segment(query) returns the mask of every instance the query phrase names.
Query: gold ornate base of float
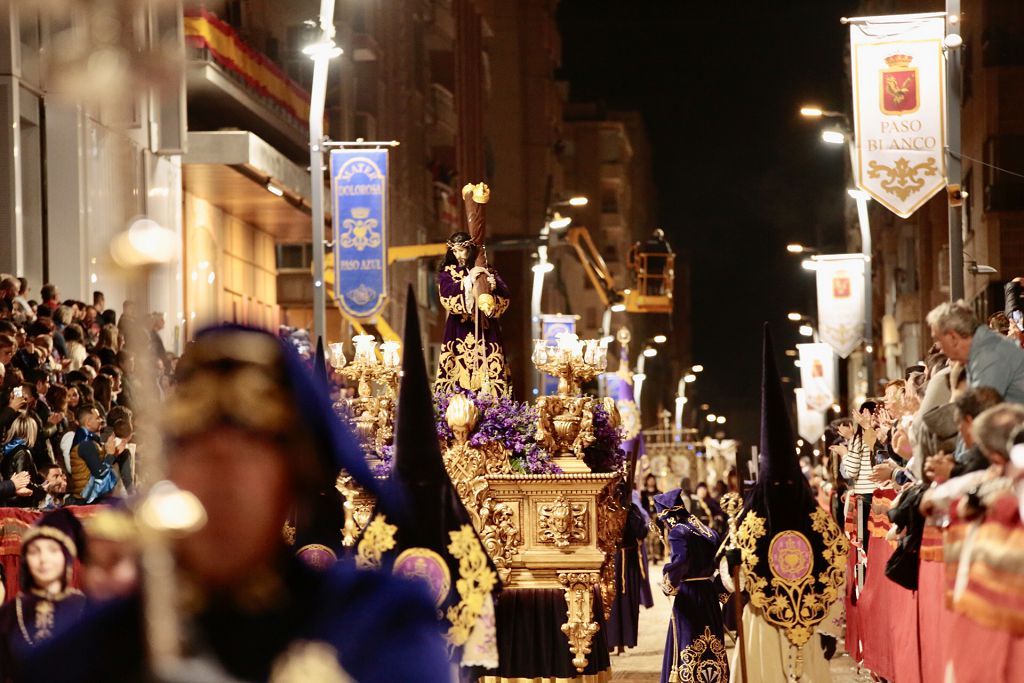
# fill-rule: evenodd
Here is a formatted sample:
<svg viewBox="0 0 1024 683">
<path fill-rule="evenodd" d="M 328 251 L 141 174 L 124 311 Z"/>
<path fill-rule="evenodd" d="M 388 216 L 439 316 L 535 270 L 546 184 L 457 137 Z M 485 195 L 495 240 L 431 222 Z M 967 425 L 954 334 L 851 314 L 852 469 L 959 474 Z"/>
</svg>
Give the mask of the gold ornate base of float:
<svg viewBox="0 0 1024 683">
<path fill-rule="evenodd" d="M 594 612 L 594 590 L 599 588 L 605 619 L 609 617 L 615 589 L 614 557 L 626 518 L 619 496 L 620 473 L 592 473 L 582 461 L 583 449 L 593 441 L 590 415 L 594 399 L 574 399 L 564 403 L 549 402 L 547 435 L 573 447 L 551 448 L 551 452 L 566 452 L 555 461 L 563 470 L 562 474 L 538 475 L 512 473 L 508 454 L 500 443 L 490 443 L 478 448 L 468 443 L 479 416 L 476 406 L 467 396 L 452 396 L 445 417 L 455 437 L 443 447 L 444 464 L 506 589 L 562 590 L 566 601 L 566 621 L 559 627 L 568 640 L 573 664 L 581 674 L 587 666 L 593 638 L 599 628 Z M 350 546 L 369 521 L 373 501 L 364 492 L 353 489 L 344 478 L 339 478 L 338 487 L 345 497 L 345 545 Z M 571 403 L 586 429 L 566 428 L 564 412 L 553 408 L 564 408 Z M 618 420 L 613 402 L 608 413 Z"/>
<path fill-rule="evenodd" d="M 586 668 L 593 638 L 599 628 L 594 611 L 594 588 L 599 588 L 607 619 L 614 592 L 614 553 L 626 517 L 617 497 L 619 475 L 600 473 L 562 474 L 554 475 L 499 474 L 486 476 L 488 500 L 506 510 L 505 525 L 518 533 L 501 535 L 505 541 L 492 551 L 492 558 L 506 576 L 505 587 L 515 589 L 559 589 L 565 592 L 567 608 L 566 622 L 560 626 L 568 640 L 574 666 L 581 672 Z M 480 533 L 486 539 L 493 534 L 485 524 Z"/>
</svg>

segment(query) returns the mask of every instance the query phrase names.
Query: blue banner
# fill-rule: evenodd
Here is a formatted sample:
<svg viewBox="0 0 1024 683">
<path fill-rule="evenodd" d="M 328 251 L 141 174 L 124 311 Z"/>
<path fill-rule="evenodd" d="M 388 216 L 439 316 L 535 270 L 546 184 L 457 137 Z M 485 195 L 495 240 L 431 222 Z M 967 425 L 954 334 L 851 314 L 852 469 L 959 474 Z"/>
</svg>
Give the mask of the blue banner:
<svg viewBox="0 0 1024 683">
<path fill-rule="evenodd" d="M 578 316 L 574 315 L 552 314 L 541 314 L 541 337 L 552 347 L 557 346 L 558 336 L 563 333 L 575 334 Z M 557 395 L 558 378 L 544 374 L 541 389 L 541 395 Z"/>
<path fill-rule="evenodd" d="M 331 152 L 330 163 L 334 244 L 335 296 L 344 312 L 356 318 L 371 318 L 381 310 L 387 295 L 387 270 L 388 150 L 336 150 Z"/>
</svg>

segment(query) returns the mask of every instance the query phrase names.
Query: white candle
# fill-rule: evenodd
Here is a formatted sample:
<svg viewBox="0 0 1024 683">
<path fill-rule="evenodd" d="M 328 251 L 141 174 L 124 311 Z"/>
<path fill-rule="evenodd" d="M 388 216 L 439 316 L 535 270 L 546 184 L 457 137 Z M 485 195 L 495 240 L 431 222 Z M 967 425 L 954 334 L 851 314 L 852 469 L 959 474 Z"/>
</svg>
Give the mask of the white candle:
<svg viewBox="0 0 1024 683">
<path fill-rule="evenodd" d="M 344 367 L 347 361 L 346 356 L 345 358 L 342 342 L 337 342 L 329 344 L 330 357 L 332 366 L 336 369 L 340 369 Z"/>
</svg>

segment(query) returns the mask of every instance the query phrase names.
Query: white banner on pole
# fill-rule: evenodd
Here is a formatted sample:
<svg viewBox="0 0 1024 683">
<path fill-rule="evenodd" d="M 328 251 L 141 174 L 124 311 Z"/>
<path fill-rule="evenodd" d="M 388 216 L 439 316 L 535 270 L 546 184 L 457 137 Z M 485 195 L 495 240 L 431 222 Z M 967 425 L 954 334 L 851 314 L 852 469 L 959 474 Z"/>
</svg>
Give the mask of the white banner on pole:
<svg viewBox="0 0 1024 683">
<path fill-rule="evenodd" d="M 802 387 L 794 389 L 796 396 L 798 431 L 799 436 L 809 443 L 817 442 L 823 435 L 825 430 L 825 413 L 810 409 L 807 405 L 805 391 Z"/>
<path fill-rule="evenodd" d="M 801 383 L 805 396 L 806 403 L 809 408 L 819 412 L 828 410 L 835 402 L 835 365 L 832 347 L 824 343 L 796 344 L 799 355 Z"/>
<path fill-rule="evenodd" d="M 864 327 L 864 258 L 860 253 L 816 259 L 817 299 L 820 341 L 830 345 L 840 357 L 846 358 L 855 350 L 862 340 Z"/>
<path fill-rule="evenodd" d="M 943 50 L 945 21 L 944 16 L 894 15 L 859 19 L 851 24 L 851 59 L 856 150 L 854 162 L 856 185 L 900 217 L 907 218 L 945 185 L 945 84 Z"/>
</svg>

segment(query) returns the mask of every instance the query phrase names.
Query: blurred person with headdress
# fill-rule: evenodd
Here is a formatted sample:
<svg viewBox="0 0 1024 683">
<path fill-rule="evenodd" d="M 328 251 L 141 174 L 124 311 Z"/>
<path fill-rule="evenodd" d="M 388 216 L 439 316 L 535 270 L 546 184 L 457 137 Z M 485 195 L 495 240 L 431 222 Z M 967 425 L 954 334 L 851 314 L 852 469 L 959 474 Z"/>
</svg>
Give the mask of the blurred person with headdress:
<svg viewBox="0 0 1024 683">
<path fill-rule="evenodd" d="M 656 529 L 661 533 L 670 556 L 663 570 L 662 590 L 674 600 L 668 631 L 660 683 L 676 683 L 680 681 L 728 681 L 729 665 L 724 639 L 724 627 L 721 605 L 725 590 L 717 575 L 716 554 L 721 539 L 715 531 L 703 523 L 687 509 L 688 497 L 678 488 L 654 497 L 658 512 L 655 517 Z"/>
<path fill-rule="evenodd" d="M 448 661 L 432 605 L 419 586 L 340 562 L 322 570 L 311 567 L 295 556 L 282 531 L 291 511 L 311 506 L 319 492 L 332 485 L 343 467 L 368 494 L 389 500 L 369 471 L 358 443 L 335 415 L 325 390 L 291 349 L 267 332 L 229 325 L 200 332 L 178 366 L 177 389 L 162 406 L 168 483 L 192 493 L 205 511 L 205 523 L 171 543 L 175 566 L 170 577 L 183 599 L 178 609 L 159 610 L 136 594 L 97 605 L 76 628 L 37 654 L 27 680 L 118 683 L 145 680 L 154 672 L 145 625 L 177 622 L 184 641 L 175 660 L 179 667 L 200 668 L 210 681 L 298 681 L 380 683 L 448 680 Z M 96 656 L 111 643 L 117 643 L 117 656 Z M 149 572 L 141 577 L 144 588 L 154 579 Z M 308 516 L 298 515 L 299 524 L 312 524 Z"/>
<path fill-rule="evenodd" d="M 436 391 L 449 392 L 459 389 L 478 391 L 485 389 L 496 396 L 506 396 L 510 394 L 499 318 L 504 314 L 510 303 L 510 291 L 498 273 L 480 260 L 481 249 L 467 232 L 456 232 L 448 240 L 446 254 L 438 275 L 439 298 L 447 314 L 435 387 Z M 478 279 L 486 281 L 488 291 L 477 296 L 474 289 Z"/>
<path fill-rule="evenodd" d="M 761 408 L 761 435 L 759 473 L 751 490 L 747 493 L 734 539 L 741 552 L 740 568 L 741 586 L 750 598 L 743 611 L 746 668 L 750 681 L 789 681 L 793 683 L 824 683 L 831 679 L 819 631 L 833 627 L 836 615 L 833 610 L 842 604 L 848 546 L 840 528 L 825 509 L 819 506 L 793 450 L 794 438 L 776 364 L 769 328 L 765 324 Z M 732 669 L 735 682 L 741 669 L 738 647 L 733 656 Z"/>
<path fill-rule="evenodd" d="M 28 660 L 33 650 L 69 631 L 81 619 L 85 606 L 85 596 L 72 585 L 74 563 L 82 548 L 83 534 L 81 525 L 69 510 L 58 510 L 43 516 L 24 533 L 21 540 L 19 579 L 20 590 L 16 597 L 0 609 L 0 665 L 4 681 L 20 681 L 29 671 Z M 67 675 L 75 666 L 70 660 L 61 663 L 65 673 L 60 680 L 69 680 Z M 99 656 L 102 651 L 96 650 L 91 656 Z"/>
<path fill-rule="evenodd" d="M 90 601 L 99 602 L 129 598 L 138 590 L 141 570 L 139 564 L 141 548 L 138 526 L 130 510 L 120 504 L 104 507 L 85 519 L 83 523 L 88 541 L 81 558 L 81 579 L 83 590 Z"/>
<path fill-rule="evenodd" d="M 398 398 L 393 467 L 388 485 L 394 492 L 391 499 L 404 501 L 404 510 L 395 510 L 386 502 L 379 502 L 357 548 L 356 565 L 379 567 L 394 574 L 416 580 L 428 588 L 442 628 L 451 647 L 451 663 L 466 678 L 474 670 L 499 668 L 494 597 L 502 587 L 495 567 L 473 525 L 472 519 L 446 470 L 436 431 L 433 403 L 421 339 L 416 299 L 411 286 L 407 294 L 403 352 L 403 370 Z"/>
</svg>

